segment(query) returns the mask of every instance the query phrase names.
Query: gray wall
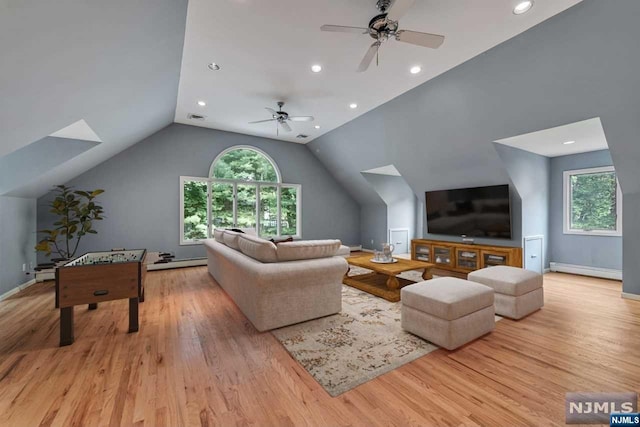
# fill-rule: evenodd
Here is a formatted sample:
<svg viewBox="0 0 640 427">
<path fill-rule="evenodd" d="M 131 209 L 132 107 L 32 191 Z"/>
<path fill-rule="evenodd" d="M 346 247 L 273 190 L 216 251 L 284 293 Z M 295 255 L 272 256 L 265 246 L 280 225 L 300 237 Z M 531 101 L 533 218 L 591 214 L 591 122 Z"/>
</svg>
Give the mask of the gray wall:
<svg viewBox="0 0 640 427">
<path fill-rule="evenodd" d="M 0 197 L 0 295 L 33 278 L 22 271 L 22 265 L 26 264 L 28 269 L 31 262 L 35 268 L 36 258 L 34 247 L 36 243 L 36 199 L 31 199 L 8 197 Z"/>
<path fill-rule="evenodd" d="M 177 258 L 204 256 L 204 249 L 200 246 L 179 246 L 179 176 L 207 177 L 211 163 L 221 151 L 235 145 L 250 145 L 260 148 L 272 157 L 279 167 L 284 182 L 302 184 L 302 235 L 304 239 L 339 238 L 346 244 L 358 244 L 360 240 L 359 220 L 360 208 L 309 151 L 302 145 L 178 124 L 173 124 L 67 183 L 79 189 L 104 188 L 105 192 L 100 198 L 107 218 L 97 225 L 98 235 L 88 237 L 80 246 L 80 253 L 90 250 L 102 250 L 117 247 L 143 247 L 148 249 L 175 252 Z M 38 200 L 38 227 L 43 228 L 52 221 L 45 207 L 50 194 Z"/>
<path fill-rule="evenodd" d="M 543 235 L 543 268 L 549 267 L 550 258 L 549 253 L 550 239 L 549 234 L 550 167 L 551 161 L 547 157 L 500 144 L 494 145 L 511 179 L 512 189 L 516 190 L 521 203 L 520 207 L 521 213 L 520 217 L 522 222 L 521 229 L 522 238 Z"/>
<path fill-rule="evenodd" d="M 388 240 L 386 232 L 387 226 L 387 206 L 382 202 L 378 204 L 368 203 L 360 206 L 360 234 L 363 249 L 380 249 L 382 244 Z"/>
<path fill-rule="evenodd" d="M 551 158 L 551 183 L 550 192 L 551 196 L 550 211 L 551 249 L 551 261 L 554 262 L 622 270 L 622 237 L 600 236 L 584 236 L 563 234 L 563 171 L 605 166 L 609 166 L 613 164 L 609 150 Z"/>
<path fill-rule="evenodd" d="M 0 51 L 3 57 L 0 72 L 0 157 L 43 138 L 81 119 L 85 120 L 104 142 L 64 163 L 64 167 L 54 167 L 31 179 L 23 179 L 22 186 L 11 193 L 23 197 L 38 197 L 46 193 L 51 184 L 67 181 L 173 122 L 176 105 L 186 21 L 187 0 L 66 0 L 50 1 L 28 0 L 2 0 L 0 4 Z"/>
<path fill-rule="evenodd" d="M 624 292 L 640 294 L 640 223 L 636 220 L 640 207 L 640 121 L 638 117 L 640 93 L 640 27 L 637 22 L 640 11 L 640 2 L 636 0 L 619 0 L 614 3 L 595 0 L 585 1 L 373 110 L 311 142 L 309 147 L 354 196 L 368 191 L 359 171 L 393 163 L 417 195 L 422 195 L 425 190 L 509 183 L 509 175 L 491 141 L 597 117 L 601 118 L 624 195 Z M 519 235 L 510 244 L 521 246 Z M 516 211 L 514 223 L 521 219 Z"/>
<path fill-rule="evenodd" d="M 364 177 L 374 188 L 386 205 L 386 212 L 387 216 L 386 225 L 384 232 L 386 238 L 385 242 L 389 241 L 388 229 L 405 228 L 409 229 L 409 238 L 415 238 L 416 228 L 416 212 L 417 198 L 406 182 L 402 177 L 367 173 L 363 173 Z M 381 249 L 377 245 L 374 249 Z"/>
</svg>

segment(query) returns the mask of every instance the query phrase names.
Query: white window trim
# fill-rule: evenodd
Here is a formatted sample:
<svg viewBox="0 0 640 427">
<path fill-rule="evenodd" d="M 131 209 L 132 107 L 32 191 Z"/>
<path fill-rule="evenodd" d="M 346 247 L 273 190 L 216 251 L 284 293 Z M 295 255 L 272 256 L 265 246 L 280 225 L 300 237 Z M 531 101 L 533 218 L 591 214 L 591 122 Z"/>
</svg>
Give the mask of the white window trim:
<svg viewBox="0 0 640 427">
<path fill-rule="evenodd" d="M 571 191 L 570 179 L 571 175 L 590 174 L 608 172 L 615 172 L 615 168 L 612 166 L 601 167 L 575 170 L 568 170 L 563 172 L 563 233 L 574 235 L 599 236 L 609 237 L 616 236 L 622 236 L 622 223 L 623 201 L 621 189 L 618 181 L 616 178 L 616 185 L 617 189 L 616 196 L 616 231 L 600 230 L 582 230 L 570 228 L 570 213 Z"/>
<path fill-rule="evenodd" d="M 211 206 L 210 202 L 211 180 L 206 178 L 186 176 L 180 176 L 180 201 L 179 203 L 180 227 L 179 231 L 180 235 L 180 245 L 182 246 L 202 244 L 203 239 L 185 240 L 184 235 L 184 185 L 186 181 L 190 181 L 207 182 L 207 221 L 208 225 L 207 230 L 207 236 L 211 236 Z"/>
</svg>

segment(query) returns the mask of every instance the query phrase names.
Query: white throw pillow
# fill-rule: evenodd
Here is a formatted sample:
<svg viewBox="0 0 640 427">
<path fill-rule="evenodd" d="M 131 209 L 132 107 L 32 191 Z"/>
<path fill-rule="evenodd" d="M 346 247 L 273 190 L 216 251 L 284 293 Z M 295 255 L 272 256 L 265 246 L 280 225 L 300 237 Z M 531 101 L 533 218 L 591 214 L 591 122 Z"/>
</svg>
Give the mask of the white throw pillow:
<svg viewBox="0 0 640 427">
<path fill-rule="evenodd" d="M 285 242 L 277 244 L 277 255 L 278 261 L 289 261 L 331 257 L 336 254 L 341 245 L 341 240 L 309 240 L 307 241 L 301 241 Z"/>
</svg>

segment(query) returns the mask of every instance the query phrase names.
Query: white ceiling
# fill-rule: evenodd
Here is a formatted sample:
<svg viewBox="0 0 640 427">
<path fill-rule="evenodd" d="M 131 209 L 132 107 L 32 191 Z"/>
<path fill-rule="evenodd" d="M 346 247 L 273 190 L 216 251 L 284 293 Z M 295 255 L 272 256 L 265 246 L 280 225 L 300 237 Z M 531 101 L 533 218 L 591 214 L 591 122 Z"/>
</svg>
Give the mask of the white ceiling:
<svg viewBox="0 0 640 427">
<path fill-rule="evenodd" d="M 372 41 L 367 35 L 320 32 L 320 25 L 329 24 L 366 27 L 370 19 L 378 13 L 373 0 L 218 0 L 189 0 L 178 100 L 175 118 L 176 122 L 296 142 L 308 142 L 405 92 L 576 4 L 582 0 L 537 0 L 531 11 L 518 17 L 511 12 L 517 0 L 418 0 L 400 22 L 400 28 L 446 35 L 445 43 L 437 51 L 390 40 L 383 45 L 380 52 L 380 66 L 373 65 L 365 74 L 354 71 Z M 317 119 L 311 123 L 292 123 L 293 132 L 276 135 L 274 123 L 250 125 L 246 122 L 271 118 L 265 107 L 275 108 L 278 100 L 286 101 L 285 111 L 293 115 L 313 115 Z M 188 112 L 206 115 L 206 120 L 201 122 L 187 119 Z M 321 64 L 324 70 L 316 75 L 309 70 L 312 64 Z M 409 74 L 409 67 L 420 64 L 422 72 L 416 75 Z M 215 61 L 223 68 L 213 73 L 206 66 Z M 305 140 L 295 139 L 299 132 L 310 136 Z M 207 101 L 206 108 L 196 105 L 197 100 Z M 348 105 L 355 102 L 359 107 L 353 111 Z"/>
<path fill-rule="evenodd" d="M 601 150 L 608 149 L 608 145 L 602 124 L 600 118 L 597 117 L 592 119 L 543 130 L 495 141 L 496 142 L 548 157 L 555 157 Z M 573 141 L 573 144 L 565 144 L 563 143 Z"/>
<path fill-rule="evenodd" d="M 362 171 L 362 173 L 366 173 L 382 175 L 395 176 L 401 176 L 400 172 L 397 169 L 394 165 L 388 165 L 380 167 Z"/>
<path fill-rule="evenodd" d="M 48 136 L 54 137 L 72 139 L 89 141 L 98 142 L 102 142 L 102 141 L 92 128 L 88 124 L 84 119 L 82 119 L 62 129 Z"/>
</svg>

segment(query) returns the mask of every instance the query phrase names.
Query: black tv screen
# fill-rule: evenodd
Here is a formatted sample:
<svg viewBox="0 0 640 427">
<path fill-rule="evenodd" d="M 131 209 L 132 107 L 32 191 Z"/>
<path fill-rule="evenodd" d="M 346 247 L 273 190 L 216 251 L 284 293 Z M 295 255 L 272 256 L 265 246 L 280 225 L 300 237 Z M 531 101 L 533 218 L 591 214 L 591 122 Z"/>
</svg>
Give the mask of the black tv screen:
<svg viewBox="0 0 640 427">
<path fill-rule="evenodd" d="M 511 222 L 509 188 L 508 184 L 492 186 L 458 189 L 426 192 L 427 229 L 428 233 L 435 234 L 476 237 L 511 239 Z"/>
</svg>

